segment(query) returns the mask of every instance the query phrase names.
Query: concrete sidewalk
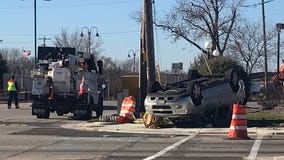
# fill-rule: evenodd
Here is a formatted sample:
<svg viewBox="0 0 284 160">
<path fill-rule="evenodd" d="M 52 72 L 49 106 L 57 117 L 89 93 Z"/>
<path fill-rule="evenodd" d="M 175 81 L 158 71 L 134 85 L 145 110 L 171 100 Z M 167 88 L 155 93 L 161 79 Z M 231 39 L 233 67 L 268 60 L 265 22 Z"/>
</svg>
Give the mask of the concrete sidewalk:
<svg viewBox="0 0 284 160">
<path fill-rule="evenodd" d="M 178 128 L 174 127 L 166 128 L 157 128 L 159 129 L 147 128 L 145 127 L 142 120 L 138 119 L 137 123 L 131 124 L 132 123 L 119 124 L 115 122 L 82 122 L 62 125 L 63 128 L 76 129 L 78 130 L 95 131 L 116 132 L 131 133 L 156 134 L 164 134 L 185 135 L 189 135 L 194 133 L 203 134 L 221 134 L 225 135 L 228 134 L 229 128 Z M 247 128 L 248 134 L 248 135 L 263 134 L 267 135 L 268 134 L 284 134 L 284 125 L 282 124 L 281 123 L 280 127 L 274 128 L 269 128 L 251 127 Z M 21 103 L 19 104 L 21 109 L 31 109 L 31 103 Z M 114 101 L 112 102 L 106 102 L 106 105 L 113 106 L 117 103 Z M 0 104 L 0 108 L 7 108 L 7 104 L 3 103 L 5 104 Z M 14 106 L 12 104 L 12 110 Z"/>
<path fill-rule="evenodd" d="M 64 125 L 61 127 L 72 129 L 84 130 L 89 131 L 95 130 L 96 131 L 114 132 L 131 133 L 156 134 L 164 134 L 185 135 L 190 135 L 194 133 L 197 134 L 224 134 L 222 135 L 228 134 L 229 130 L 229 128 L 174 128 L 176 127 L 168 128 L 159 128 L 155 129 L 151 128 L 147 128 L 141 123 L 133 123 L 135 124 L 130 123 L 120 124 L 113 122 L 84 122 L 77 124 L 72 124 Z M 248 135 L 262 134 L 266 135 L 271 134 L 275 135 L 280 134 L 284 134 L 284 127 L 272 128 L 267 128 L 249 127 L 251 128 L 247 128 Z"/>
</svg>

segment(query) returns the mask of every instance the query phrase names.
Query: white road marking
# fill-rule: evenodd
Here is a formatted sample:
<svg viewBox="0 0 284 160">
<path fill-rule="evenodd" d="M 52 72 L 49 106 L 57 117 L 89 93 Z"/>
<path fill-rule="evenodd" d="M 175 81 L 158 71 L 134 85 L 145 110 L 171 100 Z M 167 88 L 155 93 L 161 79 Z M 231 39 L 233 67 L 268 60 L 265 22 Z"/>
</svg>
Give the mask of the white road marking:
<svg viewBox="0 0 284 160">
<path fill-rule="evenodd" d="M 284 156 L 277 156 L 279 157 L 274 157 L 273 160 L 281 160 L 282 159 L 283 160 L 284 158 Z"/>
<path fill-rule="evenodd" d="M 265 135 L 259 135 L 255 141 L 252 148 L 251 149 L 250 154 L 247 159 L 248 160 L 255 160 L 257 156 L 260 145 L 262 140 L 264 136 Z"/>
<path fill-rule="evenodd" d="M 152 160 L 156 158 L 161 156 L 167 152 L 171 150 L 184 143 L 190 139 L 194 138 L 197 134 L 193 134 L 189 136 L 188 137 L 177 142 L 170 146 L 169 146 L 153 155 L 143 159 L 144 160 Z"/>
</svg>

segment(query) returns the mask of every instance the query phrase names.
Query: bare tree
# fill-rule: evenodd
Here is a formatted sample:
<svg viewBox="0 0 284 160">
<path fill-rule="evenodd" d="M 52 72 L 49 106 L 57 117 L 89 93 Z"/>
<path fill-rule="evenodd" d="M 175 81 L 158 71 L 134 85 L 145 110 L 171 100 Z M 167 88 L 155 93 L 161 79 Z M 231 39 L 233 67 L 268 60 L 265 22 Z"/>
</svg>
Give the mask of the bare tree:
<svg viewBox="0 0 284 160">
<path fill-rule="evenodd" d="M 262 32 L 261 23 L 252 23 L 248 21 L 244 20 L 234 29 L 234 30 L 229 42 L 228 50 L 232 56 L 233 56 L 242 63 L 245 68 L 246 72 L 250 74 L 251 73 L 260 69 L 264 67 L 264 51 L 263 36 Z M 275 57 L 275 49 L 276 51 L 275 45 L 276 31 L 274 27 L 270 27 L 267 31 L 266 40 L 267 38 L 267 53 L 269 59 L 271 59 L 274 55 Z"/>
<path fill-rule="evenodd" d="M 7 72 L 8 70 L 7 66 L 7 62 L 4 58 L 3 60 L 2 52 L 0 50 L 0 90 L 3 90 L 2 85 L 3 87 L 3 74 Z"/>
<path fill-rule="evenodd" d="M 4 48 L 6 49 L 2 49 L 1 52 L 4 60 L 6 60 L 6 63 L 8 68 L 8 72 L 12 73 L 16 75 L 22 75 L 29 76 L 30 72 L 30 71 L 33 67 L 34 61 L 33 59 L 27 57 L 23 57 L 22 52 L 22 51 L 16 48 Z"/>
<path fill-rule="evenodd" d="M 21 55 L 21 51 L 19 49 L 15 48 L 6 48 L 2 50 L 2 54 L 4 59 L 7 61 L 8 71 L 12 73 L 14 73 L 18 71 L 20 69 L 18 68 L 20 64 Z"/>
<path fill-rule="evenodd" d="M 120 69 L 120 62 L 118 61 L 113 61 L 110 57 L 106 57 L 102 56 L 99 58 L 104 62 L 103 65 L 103 70 L 105 78 L 106 88 L 105 97 L 109 98 L 108 99 L 112 98 L 116 98 L 117 95 L 116 94 L 121 90 L 120 85 L 121 80 L 121 76 L 126 75 L 124 71 Z"/>
<path fill-rule="evenodd" d="M 121 70 L 125 72 L 127 74 L 133 73 L 134 72 L 133 69 L 134 64 L 132 59 L 127 59 L 122 61 L 121 60 L 120 66 Z"/>
<path fill-rule="evenodd" d="M 88 36 L 84 36 L 82 37 L 81 38 L 80 33 L 78 30 L 75 32 L 71 34 L 68 33 L 67 30 L 62 29 L 61 34 L 56 36 L 55 37 L 54 45 L 58 46 L 59 47 L 72 47 L 76 48 L 77 51 L 87 52 L 88 50 L 89 41 Z M 102 41 L 96 37 L 96 39 L 92 33 L 91 36 L 90 40 L 91 50 L 91 54 L 99 55 L 99 53 L 103 50 L 100 48 L 102 45 Z"/>
<path fill-rule="evenodd" d="M 167 16 L 156 25 L 170 32 L 174 36 L 176 40 L 181 38 L 187 41 L 200 50 L 205 53 L 208 52 L 198 43 L 206 40 L 212 41 L 212 51 L 216 49 L 223 55 L 224 50 L 225 50 L 232 30 L 237 16 L 237 9 L 241 4 L 243 0 L 230 1 L 232 0 L 177 0 L 177 6 L 173 8 Z"/>
</svg>

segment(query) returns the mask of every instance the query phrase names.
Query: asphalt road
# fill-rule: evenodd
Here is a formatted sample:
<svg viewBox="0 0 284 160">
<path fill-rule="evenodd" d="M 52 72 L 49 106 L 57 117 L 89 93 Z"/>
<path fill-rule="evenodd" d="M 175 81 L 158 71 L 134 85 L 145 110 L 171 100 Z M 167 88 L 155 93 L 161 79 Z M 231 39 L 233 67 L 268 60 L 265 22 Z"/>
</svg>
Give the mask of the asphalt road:
<svg viewBox="0 0 284 160">
<path fill-rule="evenodd" d="M 165 134 L 162 129 L 156 129 L 154 133 L 146 133 L 140 134 L 136 133 L 112 132 L 99 131 L 100 126 L 90 131 L 82 130 L 75 128 L 62 128 L 62 126 L 67 125 L 75 126 L 85 122 L 72 120 L 71 115 L 66 115 L 61 118 L 52 113 L 50 119 L 39 119 L 31 115 L 31 111 L 30 104 L 21 104 L 21 109 L 17 110 L 13 108 L 9 110 L 5 105 L 0 105 L 0 160 L 83 160 L 94 160 L 107 160 L 111 159 L 118 160 L 150 160 L 155 159 L 162 160 L 182 159 L 201 160 L 206 159 L 215 160 L 237 160 L 242 159 L 279 160 L 284 159 L 284 134 L 279 133 L 275 134 L 262 132 L 258 134 L 250 134 L 250 139 L 243 139 L 235 140 L 227 139 L 227 135 L 222 133 L 212 133 L 202 134 L 191 129 L 185 128 L 186 134 L 180 134 L 176 133 Z M 113 107 L 109 106 L 106 114 L 111 114 L 116 112 Z"/>
</svg>

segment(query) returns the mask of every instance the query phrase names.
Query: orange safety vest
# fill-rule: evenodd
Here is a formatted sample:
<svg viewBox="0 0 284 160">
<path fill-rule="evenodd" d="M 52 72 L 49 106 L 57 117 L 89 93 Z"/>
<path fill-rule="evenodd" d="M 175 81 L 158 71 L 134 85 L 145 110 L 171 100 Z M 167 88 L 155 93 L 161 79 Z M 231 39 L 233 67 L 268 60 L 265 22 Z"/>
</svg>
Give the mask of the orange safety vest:
<svg viewBox="0 0 284 160">
<path fill-rule="evenodd" d="M 130 96 L 126 97 L 123 100 L 119 116 L 120 116 L 129 120 L 133 121 L 134 119 L 135 106 L 136 104 L 134 97 Z"/>
</svg>

